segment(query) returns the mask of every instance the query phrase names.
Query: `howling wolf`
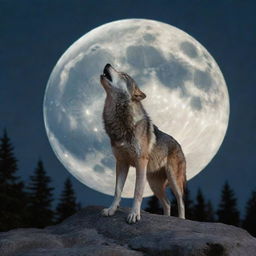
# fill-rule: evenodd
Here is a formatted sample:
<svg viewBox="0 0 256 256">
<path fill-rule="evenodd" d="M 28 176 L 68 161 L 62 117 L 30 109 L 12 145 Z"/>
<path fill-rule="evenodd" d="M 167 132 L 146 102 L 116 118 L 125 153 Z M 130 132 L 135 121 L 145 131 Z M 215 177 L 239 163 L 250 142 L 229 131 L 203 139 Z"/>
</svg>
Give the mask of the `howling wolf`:
<svg viewBox="0 0 256 256">
<path fill-rule="evenodd" d="M 102 85 L 106 92 L 106 96 L 103 114 L 103 119 L 106 132 L 109 136 L 113 153 L 116 159 L 116 177 L 115 196 L 113 202 L 109 208 L 103 209 L 102 214 L 105 216 L 110 216 L 114 214 L 118 207 L 121 199 L 121 195 L 130 166 L 136 167 L 136 180 L 133 206 L 127 218 L 127 223 L 134 223 L 140 220 L 140 212 L 144 188 L 147 180 L 153 192 L 161 202 L 165 215 L 170 215 L 170 204 L 165 191 L 167 186 L 170 186 L 177 200 L 179 216 L 181 218 L 185 218 L 185 213 L 183 197 L 186 183 L 186 164 L 185 157 L 179 144 L 174 138 L 158 129 L 151 121 L 141 102 L 147 96 L 138 87 L 135 81 L 127 74 L 116 70 L 108 63 L 104 69 L 100 79 Z"/>
</svg>

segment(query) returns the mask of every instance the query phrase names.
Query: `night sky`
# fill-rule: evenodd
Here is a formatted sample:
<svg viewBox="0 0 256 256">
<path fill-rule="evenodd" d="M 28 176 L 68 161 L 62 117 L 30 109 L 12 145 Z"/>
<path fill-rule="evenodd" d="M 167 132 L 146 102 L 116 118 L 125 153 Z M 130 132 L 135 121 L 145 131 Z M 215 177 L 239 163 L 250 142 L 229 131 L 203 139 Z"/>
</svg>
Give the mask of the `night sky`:
<svg viewBox="0 0 256 256">
<path fill-rule="evenodd" d="M 15 154 L 19 161 L 19 169 L 18 173 L 26 182 L 33 171 L 39 158 L 43 160 L 46 170 L 52 178 L 57 198 L 62 188 L 64 179 L 70 175 L 54 155 L 47 138 L 44 126 L 42 109 L 44 93 L 48 79 L 53 68 L 60 57 L 73 42 L 92 29 L 105 23 L 116 20 L 127 18 L 140 18 L 153 19 L 167 23 L 185 31 L 201 43 L 215 59 L 222 71 L 228 87 L 230 99 L 230 119 L 227 134 L 219 151 L 210 164 L 198 175 L 189 182 L 189 187 L 194 195 L 200 186 L 207 198 L 212 199 L 215 204 L 219 202 L 221 188 L 227 179 L 237 195 L 240 208 L 242 209 L 252 190 L 256 188 L 256 170 L 255 166 L 256 156 L 256 74 L 255 70 L 256 58 L 256 21 L 255 14 L 256 6 L 255 1 L 230 0 L 214 1 L 118 1 L 104 1 L 28 0 L 18 1 L 0 0 L 0 129 L 6 128 L 15 148 Z M 110 197 L 94 191 L 72 178 L 79 200 L 83 205 L 94 204 L 107 205 L 112 201 Z M 124 200 L 124 205 L 130 204 L 130 200 Z"/>
</svg>

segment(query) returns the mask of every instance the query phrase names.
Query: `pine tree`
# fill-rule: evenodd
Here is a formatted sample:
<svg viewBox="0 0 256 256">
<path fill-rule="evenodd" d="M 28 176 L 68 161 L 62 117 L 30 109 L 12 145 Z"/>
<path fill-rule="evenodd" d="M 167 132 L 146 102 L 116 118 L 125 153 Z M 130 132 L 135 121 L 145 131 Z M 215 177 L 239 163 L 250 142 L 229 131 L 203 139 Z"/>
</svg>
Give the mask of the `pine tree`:
<svg viewBox="0 0 256 256">
<path fill-rule="evenodd" d="M 199 221 L 207 221 L 207 216 L 205 200 L 203 195 L 200 189 L 198 189 L 196 200 L 196 202 L 194 206 L 193 213 L 193 219 Z"/>
<path fill-rule="evenodd" d="M 42 228 L 49 225 L 53 224 L 53 218 L 54 214 L 51 208 L 51 204 L 53 200 L 52 195 L 53 188 L 49 186 L 51 180 L 49 176 L 47 176 L 43 166 L 43 162 L 40 159 L 35 170 L 34 175 L 30 176 L 30 182 L 28 187 L 29 199 L 30 199 L 29 203 L 30 225 L 32 227 Z"/>
<path fill-rule="evenodd" d="M 193 202 L 190 198 L 190 192 L 188 188 L 188 186 L 185 191 L 184 199 L 185 209 L 185 215 L 186 219 L 193 219 Z"/>
<path fill-rule="evenodd" d="M 239 211 L 237 210 L 236 199 L 233 191 L 230 187 L 228 183 L 229 182 L 226 182 L 222 190 L 221 200 L 217 211 L 218 219 L 218 221 L 226 224 L 238 226 L 240 222 L 239 215 Z"/>
<path fill-rule="evenodd" d="M 185 214 L 185 218 L 188 219 L 193 219 L 193 200 L 191 200 L 190 196 L 190 192 L 188 188 L 189 187 L 186 187 L 184 197 Z M 178 207 L 176 198 L 171 190 L 172 199 L 171 202 L 171 216 L 173 216 L 177 217 L 178 215 Z"/>
<path fill-rule="evenodd" d="M 17 164 L 17 160 L 13 154 L 14 149 L 7 134 L 7 130 L 4 130 L 4 134 L 0 141 L 0 205 L 0 231 L 6 231 L 14 228 L 27 226 L 25 222 L 26 216 L 26 203 L 27 201 L 26 194 L 24 191 L 24 184 L 20 180 L 16 173 L 18 169 Z"/>
<path fill-rule="evenodd" d="M 177 217 L 178 215 L 178 207 L 176 198 L 172 193 L 171 208 L 171 216 L 173 216 Z"/>
<path fill-rule="evenodd" d="M 62 193 L 61 196 L 60 201 L 56 209 L 57 218 L 57 222 L 60 222 L 77 212 L 81 207 L 80 204 L 76 203 L 76 198 L 74 190 L 70 179 L 68 178 L 67 178 L 64 184 L 64 188 Z"/>
<path fill-rule="evenodd" d="M 251 195 L 251 196 L 247 202 L 246 207 L 246 211 L 245 218 L 243 222 L 243 228 L 245 228 L 251 235 L 256 236 L 256 191 L 253 191 Z"/>
<path fill-rule="evenodd" d="M 148 205 L 144 210 L 151 213 L 158 214 L 162 214 L 162 209 L 160 207 L 158 198 L 154 195 L 152 196 L 151 197 L 148 202 Z"/>
<path fill-rule="evenodd" d="M 214 222 L 215 220 L 214 211 L 211 201 L 209 200 L 206 205 L 206 215 L 207 217 L 206 221 L 210 222 Z"/>
<path fill-rule="evenodd" d="M 4 133 L 2 139 L 1 137 L 0 156 L 0 184 L 6 184 L 11 185 L 16 184 L 18 180 L 18 176 L 15 176 L 18 168 L 17 167 L 17 160 L 14 155 L 13 150 L 13 146 L 12 146 L 6 130 L 4 130 Z"/>
</svg>

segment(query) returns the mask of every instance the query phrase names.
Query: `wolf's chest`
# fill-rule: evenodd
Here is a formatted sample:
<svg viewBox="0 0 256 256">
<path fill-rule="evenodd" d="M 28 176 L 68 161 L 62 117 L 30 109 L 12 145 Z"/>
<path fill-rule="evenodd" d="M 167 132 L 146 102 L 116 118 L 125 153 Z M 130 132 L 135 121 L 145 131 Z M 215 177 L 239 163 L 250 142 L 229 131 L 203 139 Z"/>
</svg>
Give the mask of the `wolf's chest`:
<svg viewBox="0 0 256 256">
<path fill-rule="evenodd" d="M 135 143 L 131 144 L 124 141 L 120 141 L 122 142 L 116 142 L 113 146 L 112 144 L 112 149 L 113 153 L 118 160 L 127 162 L 128 163 L 132 166 L 135 166 L 135 160 L 136 158 L 137 160 L 141 153 L 141 150 L 139 144 Z"/>
</svg>

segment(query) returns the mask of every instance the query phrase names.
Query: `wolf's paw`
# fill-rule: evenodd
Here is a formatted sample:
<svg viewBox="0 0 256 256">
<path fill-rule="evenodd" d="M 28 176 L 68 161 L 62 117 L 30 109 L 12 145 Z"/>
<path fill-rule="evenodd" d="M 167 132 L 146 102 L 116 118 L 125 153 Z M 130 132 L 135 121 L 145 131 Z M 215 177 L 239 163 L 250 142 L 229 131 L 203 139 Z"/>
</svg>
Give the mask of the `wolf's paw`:
<svg viewBox="0 0 256 256">
<path fill-rule="evenodd" d="M 105 216 L 111 216 L 115 214 L 116 210 L 116 208 L 108 207 L 110 208 L 104 208 L 101 212 L 102 215 Z"/>
<path fill-rule="evenodd" d="M 127 222 L 130 224 L 135 223 L 140 220 L 141 216 L 140 217 L 140 213 L 135 212 L 131 212 L 127 217 Z"/>
</svg>

